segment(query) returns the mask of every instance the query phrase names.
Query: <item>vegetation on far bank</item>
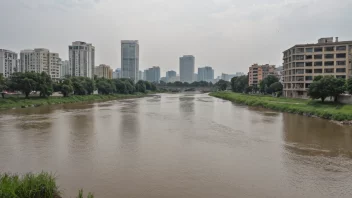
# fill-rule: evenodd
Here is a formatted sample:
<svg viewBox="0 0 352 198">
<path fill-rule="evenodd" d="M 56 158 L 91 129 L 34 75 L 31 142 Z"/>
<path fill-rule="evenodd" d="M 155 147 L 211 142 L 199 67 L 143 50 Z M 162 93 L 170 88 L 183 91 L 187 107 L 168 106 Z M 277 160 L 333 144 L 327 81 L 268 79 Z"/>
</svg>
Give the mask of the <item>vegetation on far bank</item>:
<svg viewBox="0 0 352 198">
<path fill-rule="evenodd" d="M 339 121 L 348 121 L 352 120 L 352 105 L 345 105 L 332 102 L 327 102 L 323 103 L 319 101 L 299 99 L 287 98 L 283 98 L 273 97 L 270 95 L 253 95 L 245 94 L 230 92 L 214 92 L 209 95 L 243 104 L 250 106 L 257 106 L 280 111 L 284 112 L 295 113 L 303 115 L 314 116 Z"/>
<path fill-rule="evenodd" d="M 56 182 L 56 178 L 51 174 L 45 172 L 41 172 L 43 173 L 35 174 L 29 173 L 22 176 L 15 174 L 0 174 L 0 197 L 3 198 L 61 198 L 62 194 Z M 83 198 L 83 189 L 79 190 L 77 198 Z M 90 193 L 89 192 L 87 198 L 94 198 L 94 194 Z"/>
</svg>

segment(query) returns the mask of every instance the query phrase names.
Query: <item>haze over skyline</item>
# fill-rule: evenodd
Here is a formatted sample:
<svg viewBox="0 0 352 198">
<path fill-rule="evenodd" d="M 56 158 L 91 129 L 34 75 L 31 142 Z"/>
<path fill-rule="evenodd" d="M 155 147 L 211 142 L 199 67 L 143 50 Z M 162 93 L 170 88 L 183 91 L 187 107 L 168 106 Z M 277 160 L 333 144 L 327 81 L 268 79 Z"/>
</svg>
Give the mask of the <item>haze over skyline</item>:
<svg viewBox="0 0 352 198">
<path fill-rule="evenodd" d="M 175 70 L 179 74 L 179 58 L 183 55 L 195 55 L 195 68 L 208 65 L 214 68 L 216 77 L 222 73 L 247 72 L 252 63 L 282 65 L 282 52 L 295 44 L 314 43 L 321 37 L 339 37 L 341 41 L 346 40 L 352 40 L 352 27 L 348 25 L 352 23 L 350 12 L 352 5 L 351 0 L 266 0 L 248 0 L 244 1 L 232 0 L 132 0 L 126 1 L 114 0 L 15 0 L 7 1 L 1 0 L 0 15 L 1 32 L 0 47 L 19 53 L 22 49 L 41 48 L 47 48 L 53 52 L 59 53 L 62 60 L 68 60 L 68 46 L 74 41 L 81 41 L 92 43 L 96 49 L 96 58 L 95 65 L 108 64 L 114 69 L 120 67 L 121 49 L 121 40 L 139 40 L 140 48 L 140 71 L 155 65 L 160 66 L 162 76 L 169 70 Z"/>
</svg>

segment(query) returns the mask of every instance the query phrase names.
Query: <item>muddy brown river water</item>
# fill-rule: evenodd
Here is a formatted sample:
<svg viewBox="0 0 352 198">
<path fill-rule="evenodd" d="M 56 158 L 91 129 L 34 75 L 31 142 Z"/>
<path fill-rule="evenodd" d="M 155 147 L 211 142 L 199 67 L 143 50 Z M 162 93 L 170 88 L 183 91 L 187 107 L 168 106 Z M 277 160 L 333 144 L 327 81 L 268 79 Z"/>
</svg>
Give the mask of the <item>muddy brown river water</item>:
<svg viewBox="0 0 352 198">
<path fill-rule="evenodd" d="M 0 111 L 0 171 L 20 173 L 46 171 L 55 173 L 66 197 L 74 197 L 80 188 L 94 192 L 96 197 L 147 198 L 212 198 L 221 197 L 225 198 L 242 197 L 301 197 L 314 198 L 335 197 L 352 198 L 352 127 L 338 125 L 323 119 L 313 118 L 238 105 L 203 94 L 162 94 L 151 97 L 89 104 L 73 104 L 46 106 L 35 108 Z"/>
</svg>

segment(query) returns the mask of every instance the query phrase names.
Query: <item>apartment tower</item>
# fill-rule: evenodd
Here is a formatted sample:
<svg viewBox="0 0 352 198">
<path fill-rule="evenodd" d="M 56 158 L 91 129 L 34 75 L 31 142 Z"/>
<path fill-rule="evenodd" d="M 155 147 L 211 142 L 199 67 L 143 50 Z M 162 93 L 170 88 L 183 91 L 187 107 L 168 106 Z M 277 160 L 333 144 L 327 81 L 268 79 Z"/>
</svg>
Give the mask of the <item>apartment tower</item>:
<svg viewBox="0 0 352 198">
<path fill-rule="evenodd" d="M 330 75 L 339 78 L 347 79 L 351 77 L 352 73 L 351 61 L 352 53 L 352 41 L 339 41 L 337 36 L 334 42 L 333 37 L 319 39 L 317 43 L 313 44 L 298 44 L 283 52 L 283 82 L 284 80 L 283 94 L 285 97 L 302 98 L 308 98 L 307 91 L 315 76 L 321 75 L 325 76 Z"/>
<path fill-rule="evenodd" d="M 95 58 L 95 47 L 91 44 L 79 41 L 75 41 L 69 47 L 69 51 L 70 73 L 74 76 L 80 76 L 85 77 L 94 78 Z"/>
<path fill-rule="evenodd" d="M 194 81 L 195 60 L 195 57 L 192 55 L 184 55 L 182 58 L 181 56 L 179 61 L 180 75 L 180 81 L 182 82 L 186 82 L 190 83 Z"/>
<path fill-rule="evenodd" d="M 17 53 L 10 51 L 11 50 L 0 49 L 0 74 L 2 74 L 5 78 L 9 77 L 12 73 L 17 72 L 18 61 L 18 57 Z"/>
<path fill-rule="evenodd" d="M 256 86 L 264 79 L 268 76 L 271 75 L 276 75 L 275 70 L 275 65 L 271 65 L 267 64 L 263 65 L 253 64 L 250 68 L 249 66 L 248 80 L 248 84 L 251 86 Z"/>
<path fill-rule="evenodd" d="M 122 78 L 128 78 L 134 80 L 135 82 L 139 80 L 139 44 L 138 40 L 122 40 L 121 43 L 121 66 Z"/>
<path fill-rule="evenodd" d="M 50 75 L 52 79 L 59 79 L 60 77 L 60 70 L 61 60 L 58 53 L 52 53 L 47 49 L 41 48 L 37 48 L 33 50 L 28 49 L 26 50 L 22 50 L 20 53 L 20 60 L 19 71 L 22 72 L 34 72 L 38 73 L 45 72 Z"/>
</svg>

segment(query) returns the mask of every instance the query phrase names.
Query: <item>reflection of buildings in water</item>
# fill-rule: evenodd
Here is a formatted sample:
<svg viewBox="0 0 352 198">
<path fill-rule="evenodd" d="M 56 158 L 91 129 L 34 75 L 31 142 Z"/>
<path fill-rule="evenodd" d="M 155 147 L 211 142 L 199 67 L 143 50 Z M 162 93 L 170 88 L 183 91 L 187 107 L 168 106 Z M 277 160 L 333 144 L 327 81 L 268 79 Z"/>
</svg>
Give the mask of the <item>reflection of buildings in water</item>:
<svg viewBox="0 0 352 198">
<path fill-rule="evenodd" d="M 137 143 L 138 138 L 140 134 L 139 112 L 139 103 L 135 100 L 131 100 L 129 101 L 123 101 L 124 105 L 121 109 L 120 111 L 122 112 L 121 116 L 120 125 L 120 137 L 123 150 L 124 149 L 128 149 L 135 150 L 138 146 L 136 145 Z"/>
<path fill-rule="evenodd" d="M 286 143 L 286 148 L 291 151 L 295 152 L 296 154 L 311 155 L 316 155 L 337 156 L 343 154 L 350 155 L 352 158 L 352 128 L 345 126 L 341 126 L 327 120 L 316 118 L 307 117 L 300 115 L 291 114 L 287 113 L 283 113 L 283 123 L 284 121 L 283 130 L 283 138 Z"/>
<path fill-rule="evenodd" d="M 95 136 L 95 124 L 94 126 L 95 119 L 95 115 L 93 110 L 89 110 L 87 111 L 79 112 L 78 114 L 72 115 L 71 114 L 70 125 L 67 129 L 71 130 L 66 132 L 71 134 L 69 138 L 70 142 L 69 147 L 69 152 L 73 155 L 78 155 L 75 153 L 90 153 L 94 147 L 96 137 Z"/>
<path fill-rule="evenodd" d="M 195 108 L 194 109 L 195 102 L 194 104 L 195 96 L 190 94 L 185 94 L 187 95 L 180 96 L 179 99 L 179 104 L 180 112 L 184 114 L 182 115 L 187 115 L 194 114 Z"/>
</svg>

